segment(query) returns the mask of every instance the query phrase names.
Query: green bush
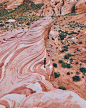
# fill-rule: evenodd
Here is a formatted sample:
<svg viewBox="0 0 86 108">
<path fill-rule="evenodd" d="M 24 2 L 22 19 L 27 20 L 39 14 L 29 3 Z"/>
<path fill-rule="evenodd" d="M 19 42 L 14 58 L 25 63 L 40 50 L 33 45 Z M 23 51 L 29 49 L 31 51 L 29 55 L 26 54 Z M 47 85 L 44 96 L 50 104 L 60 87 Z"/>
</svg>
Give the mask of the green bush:
<svg viewBox="0 0 86 108">
<path fill-rule="evenodd" d="M 64 59 L 69 59 L 69 57 L 70 56 L 66 55 L 65 54 Z"/>
<path fill-rule="evenodd" d="M 70 72 L 67 72 L 67 75 L 70 75 Z"/>
<path fill-rule="evenodd" d="M 73 74 L 73 72 L 70 73 Z"/>
<path fill-rule="evenodd" d="M 70 57 L 75 55 L 72 55 L 74 54 L 68 53 L 66 54 Z"/>
<path fill-rule="evenodd" d="M 75 34 L 79 34 L 77 32 L 71 31 L 72 32 L 68 33 L 68 35 Z"/>
<path fill-rule="evenodd" d="M 68 46 L 62 46 L 67 49 L 68 49 Z"/>
<path fill-rule="evenodd" d="M 0 27 L 3 27 L 4 25 L 5 24 L 0 24 Z"/>
<path fill-rule="evenodd" d="M 74 56 L 73 54 L 69 53 L 67 53 L 64 57 L 65 59 L 69 59 L 69 57 Z"/>
<path fill-rule="evenodd" d="M 72 57 L 71 59 L 70 57 L 70 63 L 74 62 L 73 61 Z"/>
<path fill-rule="evenodd" d="M 53 38 L 52 36 L 52 40 L 56 40 Z"/>
<path fill-rule="evenodd" d="M 54 59 L 51 60 L 54 61 Z"/>
<path fill-rule="evenodd" d="M 62 67 L 67 68 L 71 68 L 72 66 L 71 65 L 64 62 L 62 63 Z"/>
<path fill-rule="evenodd" d="M 82 42 L 79 42 L 79 44 L 82 44 Z"/>
<path fill-rule="evenodd" d="M 64 49 L 60 51 L 61 53 L 65 51 L 68 51 L 68 49 Z"/>
<path fill-rule="evenodd" d="M 62 30 L 58 30 L 58 32 L 62 32 Z"/>
<path fill-rule="evenodd" d="M 62 86 L 60 86 L 59 89 L 66 90 L 66 87 Z"/>
<path fill-rule="evenodd" d="M 67 68 L 71 68 L 72 66 L 69 64 L 67 64 Z"/>
<path fill-rule="evenodd" d="M 66 36 L 64 33 L 60 33 L 59 36 L 61 40 L 65 40 L 63 39 L 67 37 Z"/>
<path fill-rule="evenodd" d="M 62 67 L 66 68 L 67 67 L 67 63 L 63 62 L 62 65 Z"/>
<path fill-rule="evenodd" d="M 78 62 L 75 63 L 78 64 Z"/>
<path fill-rule="evenodd" d="M 52 64 L 54 65 L 52 66 L 57 67 L 57 64 L 55 63 Z"/>
<path fill-rule="evenodd" d="M 57 74 L 55 71 L 54 74 L 55 78 L 59 77 L 60 75 L 61 74 Z"/>
<path fill-rule="evenodd" d="M 73 79 L 73 81 L 80 81 L 82 79 L 78 76 L 74 76 Z"/>
<path fill-rule="evenodd" d="M 26 25 L 30 25 L 29 21 Z"/>
<path fill-rule="evenodd" d="M 77 75 L 81 73 L 77 71 L 76 73 Z"/>
<path fill-rule="evenodd" d="M 59 63 L 63 63 L 64 61 L 63 60 L 59 60 Z"/>
<path fill-rule="evenodd" d="M 86 73 L 86 68 L 85 67 L 81 67 L 80 70 L 82 72 Z"/>
<path fill-rule="evenodd" d="M 84 78 L 84 76 L 81 77 Z"/>
</svg>

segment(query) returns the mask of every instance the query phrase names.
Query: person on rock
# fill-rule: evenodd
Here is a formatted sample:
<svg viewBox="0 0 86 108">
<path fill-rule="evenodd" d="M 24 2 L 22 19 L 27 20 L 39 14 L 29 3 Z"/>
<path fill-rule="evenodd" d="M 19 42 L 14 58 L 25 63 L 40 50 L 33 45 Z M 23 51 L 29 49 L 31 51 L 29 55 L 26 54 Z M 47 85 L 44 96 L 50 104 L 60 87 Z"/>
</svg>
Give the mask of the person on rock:
<svg viewBox="0 0 86 108">
<path fill-rule="evenodd" d="M 44 58 L 44 68 L 46 68 L 46 58 Z"/>
</svg>

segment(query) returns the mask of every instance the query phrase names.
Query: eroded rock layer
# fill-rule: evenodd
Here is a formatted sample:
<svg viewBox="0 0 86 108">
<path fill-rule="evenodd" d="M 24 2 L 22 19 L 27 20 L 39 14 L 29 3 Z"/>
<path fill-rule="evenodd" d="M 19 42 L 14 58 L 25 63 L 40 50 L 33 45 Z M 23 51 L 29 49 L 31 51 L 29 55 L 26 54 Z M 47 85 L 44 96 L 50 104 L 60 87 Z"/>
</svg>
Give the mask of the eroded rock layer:
<svg viewBox="0 0 86 108">
<path fill-rule="evenodd" d="M 49 78 L 52 71 L 52 67 L 49 59 L 46 52 L 45 43 L 49 34 L 53 21 L 50 17 L 46 17 L 39 20 L 32 25 L 29 30 L 18 30 L 10 32 L 10 31 L 6 33 L 0 35 L 0 41 L 1 39 L 0 48 L 0 108 L 32 108 L 36 107 L 47 108 L 47 107 L 52 108 L 75 108 L 73 107 L 80 108 L 85 108 L 86 104 L 86 101 L 81 98 L 76 94 L 72 92 L 68 91 L 56 90 L 55 89 L 49 81 Z M 46 58 L 46 68 L 44 68 L 44 58 Z"/>
<path fill-rule="evenodd" d="M 86 12 L 86 0 L 31 0 L 32 1 L 36 4 L 41 4 L 41 3 L 45 5 L 41 8 L 37 14 L 43 16 L 49 16 L 56 15 L 56 16 L 61 14 L 62 15 L 72 13 L 77 13 Z M 30 0 L 8 0 L 9 1 L 5 0 L 1 0 L 0 3 L 2 3 L 5 8 L 8 9 L 15 9 L 16 8 L 21 4 Z"/>
<path fill-rule="evenodd" d="M 1 44 L 0 45 L 0 83 L 1 81 L 0 88 L 0 95 L 2 95 L 6 93 L 12 88 L 12 89 L 16 87 L 16 88 L 23 85 L 23 84 L 27 82 L 31 83 L 36 81 L 37 80 L 45 79 L 44 76 L 48 79 L 50 74 L 50 62 L 47 56 L 46 50 L 45 47 L 45 43 L 44 38 L 45 40 L 47 36 L 52 22 L 51 18 L 44 18 L 34 23 L 29 30 L 24 31 L 22 30 L 18 31 L 18 30 L 11 32 L 7 32 L 6 34 L 2 34 L 0 37 L 5 38 L 5 40 L 2 40 Z M 45 69 L 44 67 L 44 58 L 46 58 L 46 62 L 47 64 Z M 32 78 L 33 77 L 35 78 Z"/>
<path fill-rule="evenodd" d="M 55 14 L 55 16 L 59 15 L 63 15 L 71 13 L 77 13 L 86 12 L 86 0 L 51 0 L 50 2 L 46 2 L 45 4 L 41 9 L 40 11 L 39 9 L 39 14 L 42 16 L 54 16 Z"/>
</svg>

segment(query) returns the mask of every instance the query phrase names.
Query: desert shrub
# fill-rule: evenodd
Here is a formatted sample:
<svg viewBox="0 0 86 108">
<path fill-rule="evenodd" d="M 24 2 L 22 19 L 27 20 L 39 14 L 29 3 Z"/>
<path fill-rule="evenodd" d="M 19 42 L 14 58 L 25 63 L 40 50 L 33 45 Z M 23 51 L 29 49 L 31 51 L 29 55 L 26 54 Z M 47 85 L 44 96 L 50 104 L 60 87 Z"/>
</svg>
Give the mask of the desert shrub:
<svg viewBox="0 0 86 108">
<path fill-rule="evenodd" d="M 53 47 L 52 43 L 51 46 L 52 47 Z"/>
<path fill-rule="evenodd" d="M 29 21 L 26 25 L 30 25 Z"/>
<path fill-rule="evenodd" d="M 49 35 L 48 38 L 49 40 Z"/>
<path fill-rule="evenodd" d="M 79 44 L 82 44 L 82 42 L 79 42 Z"/>
<path fill-rule="evenodd" d="M 75 23 L 75 21 L 72 22 Z"/>
<path fill-rule="evenodd" d="M 54 65 L 52 66 L 57 67 L 57 64 L 55 63 L 52 64 Z"/>
<path fill-rule="evenodd" d="M 77 31 L 80 32 L 80 30 Z"/>
<path fill-rule="evenodd" d="M 72 66 L 69 64 L 67 64 L 67 68 L 71 68 Z"/>
<path fill-rule="evenodd" d="M 84 78 L 84 76 L 81 77 Z"/>
<path fill-rule="evenodd" d="M 80 63 L 80 67 L 82 64 L 83 63 Z"/>
<path fill-rule="evenodd" d="M 4 25 L 5 24 L 0 24 L 0 27 L 3 27 Z"/>
<path fill-rule="evenodd" d="M 52 36 L 52 40 L 56 40 L 53 38 Z"/>
<path fill-rule="evenodd" d="M 64 57 L 65 59 L 69 59 L 69 57 L 74 56 L 73 54 L 69 53 L 67 53 Z"/>
<path fill-rule="evenodd" d="M 58 30 L 58 32 L 62 32 L 62 30 Z"/>
<path fill-rule="evenodd" d="M 64 49 L 60 51 L 61 53 L 64 52 Z"/>
<path fill-rule="evenodd" d="M 75 50 L 80 51 L 78 48 Z"/>
<path fill-rule="evenodd" d="M 64 62 L 62 63 L 62 67 L 67 68 L 71 68 L 72 66 L 71 65 Z"/>
<path fill-rule="evenodd" d="M 75 63 L 78 64 L 78 62 Z"/>
<path fill-rule="evenodd" d="M 70 57 L 75 55 L 72 55 L 74 54 L 68 53 L 66 54 Z"/>
<path fill-rule="evenodd" d="M 70 75 L 70 72 L 67 72 L 67 75 Z"/>
<path fill-rule="evenodd" d="M 76 51 L 73 52 L 76 53 Z"/>
<path fill-rule="evenodd" d="M 68 49 L 63 49 L 64 51 L 68 51 Z"/>
<path fill-rule="evenodd" d="M 73 61 L 72 57 L 71 59 L 70 57 L 70 63 L 74 62 Z"/>
<path fill-rule="evenodd" d="M 53 24 L 56 25 L 57 25 L 57 21 Z"/>
<path fill-rule="evenodd" d="M 55 71 L 54 74 L 55 78 L 59 77 L 60 75 L 61 74 L 57 74 Z"/>
<path fill-rule="evenodd" d="M 68 31 L 65 31 L 66 34 L 68 34 Z"/>
<path fill-rule="evenodd" d="M 82 72 L 86 73 L 86 68 L 85 67 L 81 67 L 80 70 Z"/>
<path fill-rule="evenodd" d="M 51 60 L 54 61 L 54 59 Z"/>
<path fill-rule="evenodd" d="M 64 61 L 63 60 L 59 60 L 59 63 L 63 63 Z"/>
<path fill-rule="evenodd" d="M 77 75 L 81 73 L 77 71 L 76 73 Z"/>
<path fill-rule="evenodd" d="M 73 72 L 70 73 L 73 74 Z"/>
<path fill-rule="evenodd" d="M 65 51 L 68 51 L 68 49 L 64 49 L 60 51 L 61 53 Z"/>
<path fill-rule="evenodd" d="M 68 35 L 75 34 L 79 34 L 77 32 L 71 31 L 72 32 L 68 33 Z"/>
<path fill-rule="evenodd" d="M 69 59 L 69 57 L 70 56 L 66 55 L 65 54 L 64 59 Z"/>
<path fill-rule="evenodd" d="M 62 46 L 66 49 L 68 49 L 68 46 Z"/>
<path fill-rule="evenodd" d="M 66 87 L 62 86 L 60 86 L 59 89 L 66 90 Z"/>
<path fill-rule="evenodd" d="M 67 37 L 66 36 L 64 33 L 60 33 L 59 36 L 61 40 L 65 40 L 63 39 Z"/>
<path fill-rule="evenodd" d="M 73 81 L 80 81 L 82 79 L 78 76 L 74 76 L 73 79 Z"/>
<path fill-rule="evenodd" d="M 62 65 L 62 67 L 66 68 L 67 67 L 67 63 L 63 62 Z"/>
</svg>

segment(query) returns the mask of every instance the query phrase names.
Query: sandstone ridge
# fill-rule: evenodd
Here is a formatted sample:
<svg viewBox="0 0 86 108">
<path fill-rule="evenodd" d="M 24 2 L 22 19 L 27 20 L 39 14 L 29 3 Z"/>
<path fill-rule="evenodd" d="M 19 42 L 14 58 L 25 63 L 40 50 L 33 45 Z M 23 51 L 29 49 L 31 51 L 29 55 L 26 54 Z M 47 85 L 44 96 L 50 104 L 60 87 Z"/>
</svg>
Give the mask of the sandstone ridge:
<svg viewBox="0 0 86 108">
<path fill-rule="evenodd" d="M 80 108 L 85 108 L 86 104 L 86 101 L 81 98 L 76 94 L 70 91 L 66 91 L 55 89 L 52 85 L 49 80 L 52 71 L 52 67 L 46 51 L 45 44 L 51 28 L 53 21 L 50 17 L 46 17 L 37 21 L 33 24 L 32 25 L 29 30 L 21 30 L 9 31 L 5 33 L 0 35 L 0 38 L 2 38 L 0 45 L 0 91 L 0 108 L 32 108 L 37 107 L 48 108 L 46 107 L 53 108 L 75 108 L 73 107 Z M 44 68 L 44 58 L 46 58 L 46 68 Z M 5 39 L 4 41 L 3 39 L 4 37 Z"/>
</svg>

